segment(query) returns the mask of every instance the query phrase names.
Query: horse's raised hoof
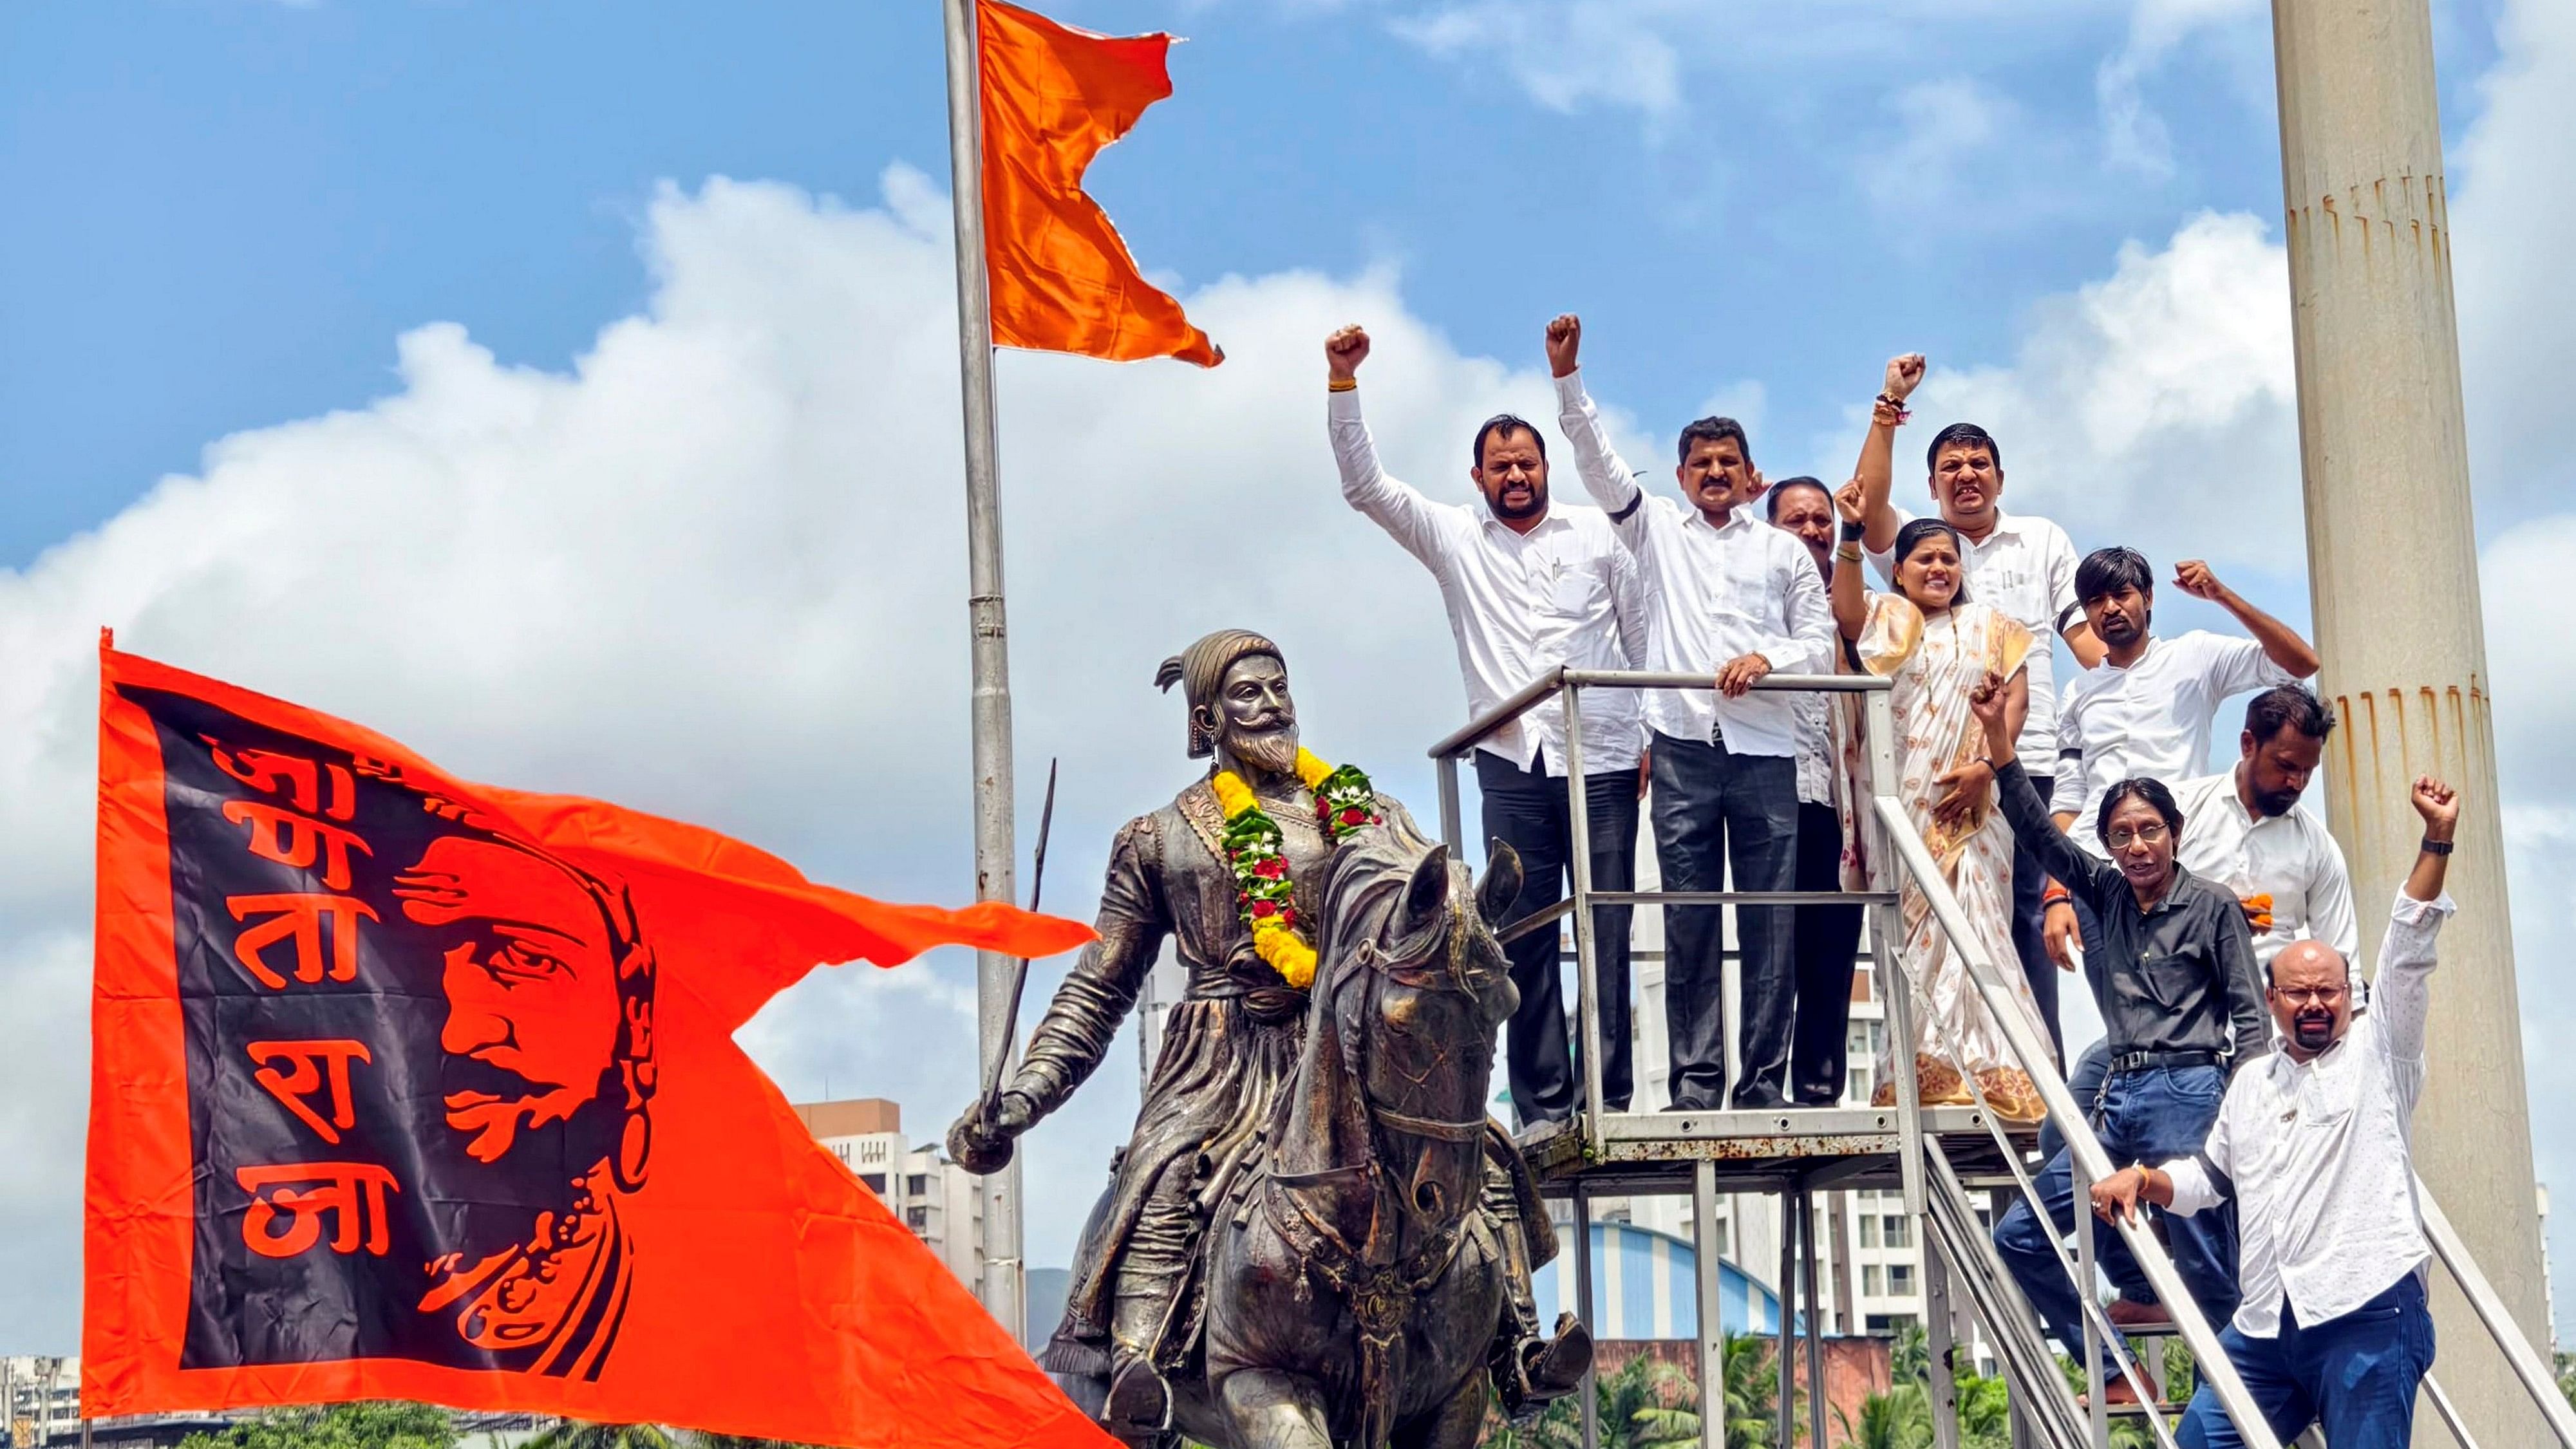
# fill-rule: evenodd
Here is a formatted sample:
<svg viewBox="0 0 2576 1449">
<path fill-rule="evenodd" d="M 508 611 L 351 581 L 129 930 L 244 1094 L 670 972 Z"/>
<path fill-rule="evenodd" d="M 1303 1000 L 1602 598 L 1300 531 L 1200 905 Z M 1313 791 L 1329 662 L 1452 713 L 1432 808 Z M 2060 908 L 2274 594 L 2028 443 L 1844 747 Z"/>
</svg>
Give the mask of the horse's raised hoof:
<svg viewBox="0 0 2576 1449">
<path fill-rule="evenodd" d="M 1568 1395 L 1580 1387 L 1591 1366 L 1595 1347 L 1587 1328 L 1570 1312 L 1560 1314 L 1553 1338 L 1529 1341 L 1522 1348 L 1528 1400 L 1542 1404 Z"/>
<path fill-rule="evenodd" d="M 1129 1445 L 1149 1445 L 1171 1428 L 1171 1398 L 1168 1385 L 1149 1362 L 1134 1358 L 1119 1366 L 1111 1380 L 1100 1416 L 1104 1427 Z"/>
</svg>

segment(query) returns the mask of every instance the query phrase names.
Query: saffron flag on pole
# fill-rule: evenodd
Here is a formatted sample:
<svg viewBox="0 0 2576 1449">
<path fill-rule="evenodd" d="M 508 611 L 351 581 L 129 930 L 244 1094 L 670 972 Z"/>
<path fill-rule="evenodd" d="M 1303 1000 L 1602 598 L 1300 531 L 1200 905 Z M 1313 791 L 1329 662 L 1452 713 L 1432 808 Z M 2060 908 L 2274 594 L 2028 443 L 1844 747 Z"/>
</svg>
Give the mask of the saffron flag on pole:
<svg viewBox="0 0 2576 1449">
<path fill-rule="evenodd" d="M 944 943 L 1043 957 L 1087 940 L 1086 927 L 994 902 L 959 910 L 882 903 L 808 881 L 783 861 L 707 830 L 596 802 L 468 785 L 364 728 L 102 646 L 93 1077 L 87 1187 L 83 1405 L 90 1416 L 383 1397 L 849 1446 L 1109 1446 L 969 1293 L 808 1130 L 731 1037 L 767 1000 L 824 961 L 893 963 Z"/>
<path fill-rule="evenodd" d="M 1209 367 L 1222 361 L 1222 352 L 1186 316 L 1177 301 L 1145 281 L 1107 215 L 1080 187 L 1085 172 L 1096 154 L 1130 130 L 1145 109 L 1173 91 L 1165 65 L 1170 36 L 1107 37 L 1084 32 L 998 0 L 977 0 L 983 211 L 993 339 L 999 345 L 1125 360 L 1170 356 Z"/>
</svg>

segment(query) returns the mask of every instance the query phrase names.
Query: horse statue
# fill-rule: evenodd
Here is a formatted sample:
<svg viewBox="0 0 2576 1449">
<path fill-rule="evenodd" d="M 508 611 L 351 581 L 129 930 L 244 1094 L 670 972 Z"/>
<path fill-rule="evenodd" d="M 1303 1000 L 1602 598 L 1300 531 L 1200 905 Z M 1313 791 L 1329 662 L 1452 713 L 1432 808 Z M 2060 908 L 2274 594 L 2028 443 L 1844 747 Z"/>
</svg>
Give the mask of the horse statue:
<svg viewBox="0 0 2576 1449">
<path fill-rule="evenodd" d="M 1489 1179 L 1487 1098 L 1496 1032 L 1519 999 L 1492 929 L 1520 890 L 1518 857 L 1500 846 L 1481 886 L 1440 847 L 1392 824 L 1343 844 L 1323 881 L 1319 955 L 1298 1079 L 1266 1168 L 1247 1177 L 1208 1231 L 1203 1378 L 1174 1396 L 1175 1427 L 1222 1449 L 1468 1449 L 1477 1442 L 1490 1397 L 1487 1352 L 1505 1305 L 1505 1259 L 1490 1216 L 1477 1210 Z"/>
</svg>

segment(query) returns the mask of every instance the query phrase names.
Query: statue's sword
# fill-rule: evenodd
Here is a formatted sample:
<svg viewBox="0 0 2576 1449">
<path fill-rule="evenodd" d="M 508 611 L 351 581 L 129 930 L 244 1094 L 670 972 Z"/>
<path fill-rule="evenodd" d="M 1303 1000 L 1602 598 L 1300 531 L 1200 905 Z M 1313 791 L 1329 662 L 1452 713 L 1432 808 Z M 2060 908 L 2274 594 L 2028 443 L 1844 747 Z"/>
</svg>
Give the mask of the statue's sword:
<svg viewBox="0 0 2576 1449">
<path fill-rule="evenodd" d="M 982 1115 L 985 1122 L 993 1121 L 998 1113 L 1002 1084 L 1013 1049 L 1017 1020 L 1030 965 L 1029 958 L 1019 958 L 1003 1022 L 1000 1046 L 986 1070 L 982 1096 Z M 1042 897 L 1043 877 L 1056 792 L 1058 761 L 1052 758 L 1033 863 L 1030 911 L 1037 911 Z"/>
</svg>

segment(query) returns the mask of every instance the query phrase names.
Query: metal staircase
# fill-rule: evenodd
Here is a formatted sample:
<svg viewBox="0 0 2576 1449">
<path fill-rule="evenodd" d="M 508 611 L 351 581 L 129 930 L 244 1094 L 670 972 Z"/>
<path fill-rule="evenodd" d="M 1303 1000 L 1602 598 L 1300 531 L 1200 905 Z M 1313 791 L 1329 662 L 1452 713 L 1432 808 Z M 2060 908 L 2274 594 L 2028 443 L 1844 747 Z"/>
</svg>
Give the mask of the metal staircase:
<svg viewBox="0 0 2576 1449">
<path fill-rule="evenodd" d="M 2013 1403 L 2016 1449 L 2108 1449 L 2111 1418 L 2138 1416 L 2163 1449 L 2176 1449 L 2158 1373 L 2139 1361 L 2098 1301 L 2094 1220 L 2082 1211 L 2057 1256 L 2086 1309 L 2086 1344 L 2066 1346 L 2084 1363 L 2106 1361 L 2138 1391 L 2141 1406 L 2116 1408 L 2074 1395 L 2033 1311 L 1977 1216 L 1977 1193 L 2018 1193 L 2038 1213 L 2033 1142 L 1997 1119 L 1969 1074 L 1975 1107 L 1918 1107 L 1911 1051 L 1895 1048 L 1893 1107 L 1615 1114 L 1602 1112 L 1592 905 L 1857 903 L 1870 908 L 1871 965 L 1892 1041 L 1914 1040 L 1908 982 L 1886 943 L 1900 939 L 1898 892 L 1594 891 L 1584 775 L 1569 771 L 1573 891 L 1556 906 L 1515 925 L 1507 939 L 1572 918 L 1583 1100 L 1573 1129 L 1523 1144 L 1547 1191 L 1572 1198 L 1579 1249 L 1571 1255 L 1579 1315 L 1592 1322 L 1589 1209 L 1596 1197 L 1688 1193 L 1693 1199 L 1699 1280 L 1700 1384 L 1723 1382 L 1718 1319 L 1718 1253 L 1709 1238 L 1717 1190 L 1777 1192 L 1795 1208 L 1784 1216 L 1779 1284 L 1779 1445 L 1828 1446 L 1822 1392 L 1809 1393 L 1809 1423 L 1792 1423 L 1792 1381 L 1802 1314 L 1809 1385 L 1821 1386 L 1823 1361 L 1810 1193 L 1834 1187 L 1897 1186 L 1924 1242 L 1931 1395 L 1937 1449 L 1959 1449 L 1951 1304 L 1962 1303 L 2003 1368 Z M 2069 1148 L 2077 1205 L 2087 1202 L 2086 1186 L 2116 1170 L 1994 962 L 1984 957 L 1956 899 L 1900 802 L 1888 681 L 1864 676 L 1772 675 L 1755 688 L 1861 695 L 1870 789 L 1866 818 L 1873 850 L 1923 895 Z M 1581 759 L 1580 692 L 1589 689 L 1711 689 L 1708 677 L 1659 672 L 1555 669 L 1431 748 L 1439 772 L 1441 829 L 1454 850 L 1465 848 L 1458 766 L 1478 742 L 1531 709 L 1561 707 L 1567 758 Z M 2116 1226 L 2173 1320 L 2171 1329 L 2132 1337 L 2179 1337 L 2249 1449 L 2281 1449 L 2158 1239 L 2143 1221 Z M 2543 1356 L 2524 1338 L 2420 1181 L 2417 1193 L 2427 1236 L 2564 1449 L 2576 1449 L 2576 1422 Z M 2465 1449 L 2476 1449 L 2439 1384 L 2428 1375 L 2423 1395 Z M 1723 1449 L 1724 1414 L 1701 1415 L 1704 1449 Z M 1582 1406 L 1585 1449 L 1599 1444 L 1589 1392 Z"/>
</svg>

